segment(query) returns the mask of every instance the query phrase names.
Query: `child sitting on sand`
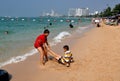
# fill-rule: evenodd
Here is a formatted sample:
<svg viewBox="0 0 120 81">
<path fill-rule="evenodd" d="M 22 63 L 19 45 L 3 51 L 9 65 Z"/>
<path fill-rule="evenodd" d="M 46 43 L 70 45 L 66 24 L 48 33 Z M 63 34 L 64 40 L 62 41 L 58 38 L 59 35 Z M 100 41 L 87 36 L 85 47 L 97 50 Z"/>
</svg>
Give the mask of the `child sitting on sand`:
<svg viewBox="0 0 120 81">
<path fill-rule="evenodd" d="M 73 62 L 73 57 L 71 51 L 70 52 L 69 47 L 70 46 L 67 45 L 63 46 L 63 48 L 65 53 L 64 56 L 59 59 L 58 62 L 63 64 L 67 66 L 68 67 L 69 67 L 71 62 Z"/>
</svg>

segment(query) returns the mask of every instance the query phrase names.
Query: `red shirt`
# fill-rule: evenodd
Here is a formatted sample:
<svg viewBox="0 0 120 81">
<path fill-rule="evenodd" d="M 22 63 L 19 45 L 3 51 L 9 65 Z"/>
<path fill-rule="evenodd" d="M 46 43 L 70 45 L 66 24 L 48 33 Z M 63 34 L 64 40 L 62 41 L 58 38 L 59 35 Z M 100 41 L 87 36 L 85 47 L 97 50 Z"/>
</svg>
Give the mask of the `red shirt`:
<svg viewBox="0 0 120 81">
<path fill-rule="evenodd" d="M 43 44 L 47 42 L 47 37 L 44 35 L 46 34 L 42 34 L 38 36 L 35 41 L 34 46 L 36 48 L 43 46 Z"/>
</svg>

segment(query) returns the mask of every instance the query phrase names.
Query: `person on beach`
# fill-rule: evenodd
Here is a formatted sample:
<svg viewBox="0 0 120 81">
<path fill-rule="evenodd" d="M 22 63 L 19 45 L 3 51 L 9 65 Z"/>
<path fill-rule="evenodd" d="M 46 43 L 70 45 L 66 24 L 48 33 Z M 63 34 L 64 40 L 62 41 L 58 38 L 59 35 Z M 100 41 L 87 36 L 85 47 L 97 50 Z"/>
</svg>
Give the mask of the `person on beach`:
<svg viewBox="0 0 120 81">
<path fill-rule="evenodd" d="M 72 53 L 70 50 L 68 45 L 64 45 L 63 48 L 64 52 L 64 56 L 70 58 L 70 61 L 73 62 L 73 58 Z"/>
<path fill-rule="evenodd" d="M 47 41 L 47 36 L 49 35 L 50 31 L 47 29 L 45 29 L 43 33 L 44 34 L 39 35 L 36 39 L 34 45 L 35 48 L 39 51 L 40 55 L 40 60 L 42 65 L 44 65 L 47 60 L 48 62 L 48 55 L 47 57 L 48 52 L 50 52 L 48 53 L 56 59 L 58 60 L 62 57 L 61 56 L 55 53 L 51 50 L 49 45 Z M 45 58 L 45 59 L 44 60 L 44 58 Z"/>
<path fill-rule="evenodd" d="M 96 27 L 100 27 L 100 19 L 96 18 L 95 21 Z"/>
<path fill-rule="evenodd" d="M 67 66 L 68 68 L 70 65 L 70 63 L 74 62 L 73 59 L 72 53 L 69 49 L 69 46 L 68 45 L 64 45 L 63 48 L 64 52 L 64 56 L 61 57 L 58 61 L 58 62 Z"/>
</svg>

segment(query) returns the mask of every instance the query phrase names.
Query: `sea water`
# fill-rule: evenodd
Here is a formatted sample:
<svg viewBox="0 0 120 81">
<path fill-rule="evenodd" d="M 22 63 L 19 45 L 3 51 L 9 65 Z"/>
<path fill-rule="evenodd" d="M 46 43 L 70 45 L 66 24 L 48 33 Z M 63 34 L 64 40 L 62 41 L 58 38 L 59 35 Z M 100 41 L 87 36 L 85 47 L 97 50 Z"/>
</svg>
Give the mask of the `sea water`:
<svg viewBox="0 0 120 81">
<path fill-rule="evenodd" d="M 22 61 L 23 61 L 29 56 L 33 55 L 37 53 L 37 51 L 34 47 L 34 42 L 37 36 L 43 33 L 44 29 L 48 29 L 50 30 L 50 34 L 48 38 L 48 40 L 51 46 L 56 45 L 60 42 L 66 37 L 72 35 L 73 32 L 75 32 L 75 30 L 82 29 L 80 30 L 84 31 L 82 27 L 87 25 L 90 24 L 91 20 L 90 18 L 86 18 L 68 17 L 19 17 L 21 18 L 0 17 L 0 67 L 4 66 L 8 64 L 15 63 Z M 74 26 L 74 28 L 70 28 L 69 25 L 71 22 Z"/>
</svg>

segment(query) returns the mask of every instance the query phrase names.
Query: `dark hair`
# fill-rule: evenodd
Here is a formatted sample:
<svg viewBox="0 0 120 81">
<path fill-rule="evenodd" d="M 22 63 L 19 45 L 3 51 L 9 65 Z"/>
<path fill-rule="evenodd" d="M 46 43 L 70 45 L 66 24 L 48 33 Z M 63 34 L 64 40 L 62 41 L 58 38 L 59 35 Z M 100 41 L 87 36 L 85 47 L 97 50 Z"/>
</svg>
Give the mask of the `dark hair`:
<svg viewBox="0 0 120 81">
<path fill-rule="evenodd" d="M 68 45 L 64 45 L 63 48 L 67 50 L 69 50 L 69 46 Z"/>
<path fill-rule="evenodd" d="M 50 33 L 50 32 L 47 28 L 46 30 L 45 28 L 44 33 Z"/>
<path fill-rule="evenodd" d="M 0 81 L 10 81 L 12 77 L 13 76 L 9 74 L 6 70 L 0 69 Z"/>
</svg>

